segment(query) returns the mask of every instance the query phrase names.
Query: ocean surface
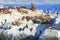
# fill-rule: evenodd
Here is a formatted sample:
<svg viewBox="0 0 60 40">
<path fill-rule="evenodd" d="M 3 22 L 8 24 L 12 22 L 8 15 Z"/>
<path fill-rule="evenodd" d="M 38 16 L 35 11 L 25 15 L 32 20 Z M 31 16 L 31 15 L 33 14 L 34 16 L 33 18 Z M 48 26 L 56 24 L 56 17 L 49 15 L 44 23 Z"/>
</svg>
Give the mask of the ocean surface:
<svg viewBox="0 0 60 40">
<path fill-rule="evenodd" d="M 52 12 L 50 13 L 59 12 L 60 14 L 60 4 L 34 4 L 36 9 L 41 9 L 45 12 L 47 11 L 45 10 Z M 0 4 L 1 5 L 14 7 L 15 6 L 25 6 L 29 8 L 31 8 L 31 4 Z"/>
</svg>

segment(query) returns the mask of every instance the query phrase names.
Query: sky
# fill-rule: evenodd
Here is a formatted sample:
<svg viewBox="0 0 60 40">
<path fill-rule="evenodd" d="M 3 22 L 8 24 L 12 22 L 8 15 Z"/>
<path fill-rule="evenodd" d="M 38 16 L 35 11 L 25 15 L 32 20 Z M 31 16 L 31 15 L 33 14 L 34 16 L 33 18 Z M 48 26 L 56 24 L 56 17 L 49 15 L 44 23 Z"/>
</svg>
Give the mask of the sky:
<svg viewBox="0 0 60 40">
<path fill-rule="evenodd" d="M 60 0 L 44 0 L 44 3 L 59 3 L 60 5 Z"/>
<path fill-rule="evenodd" d="M 54 3 L 60 4 L 60 0 L 0 0 L 0 4 L 2 4 L 9 3 L 7 4 L 11 3 L 9 4 L 18 3 L 32 3 L 30 2 L 39 3 L 52 3 L 56 4 Z"/>
</svg>

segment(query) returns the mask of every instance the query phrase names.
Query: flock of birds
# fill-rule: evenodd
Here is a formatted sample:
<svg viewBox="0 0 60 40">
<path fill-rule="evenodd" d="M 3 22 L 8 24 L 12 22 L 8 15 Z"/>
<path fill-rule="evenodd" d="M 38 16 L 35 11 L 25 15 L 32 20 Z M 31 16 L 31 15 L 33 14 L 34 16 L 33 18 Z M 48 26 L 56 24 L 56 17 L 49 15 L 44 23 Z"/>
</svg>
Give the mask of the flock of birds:
<svg viewBox="0 0 60 40">
<path fill-rule="evenodd" d="M 0 8 L 0 31 L 3 31 L 9 33 L 7 34 L 11 34 L 16 35 L 20 33 L 20 34 L 25 33 L 27 35 L 31 35 L 36 36 L 36 31 L 38 36 L 39 35 L 43 32 L 41 31 L 43 30 L 39 30 L 46 27 L 46 25 L 48 28 L 52 26 L 47 26 L 49 24 L 52 25 L 57 24 L 59 24 L 60 22 L 59 17 L 60 19 L 60 15 L 54 14 L 47 14 L 42 11 L 44 10 L 39 10 L 35 9 L 34 5 L 35 4 L 31 3 L 32 7 L 30 9 L 26 7 L 22 6 L 16 6 L 13 8 L 9 7 L 9 6 L 4 8 Z M 37 25 L 41 25 L 42 23 L 43 25 L 46 24 L 44 27 L 42 26 L 37 27 L 39 26 Z M 57 27 L 54 28 L 58 28 L 58 26 L 58 25 L 57 26 Z M 54 20 L 55 18 L 55 22 Z M 52 24 L 52 23 L 53 23 L 54 24 Z M 38 30 L 38 28 L 39 28 L 39 29 Z M 39 33 L 40 31 L 40 34 Z"/>
</svg>

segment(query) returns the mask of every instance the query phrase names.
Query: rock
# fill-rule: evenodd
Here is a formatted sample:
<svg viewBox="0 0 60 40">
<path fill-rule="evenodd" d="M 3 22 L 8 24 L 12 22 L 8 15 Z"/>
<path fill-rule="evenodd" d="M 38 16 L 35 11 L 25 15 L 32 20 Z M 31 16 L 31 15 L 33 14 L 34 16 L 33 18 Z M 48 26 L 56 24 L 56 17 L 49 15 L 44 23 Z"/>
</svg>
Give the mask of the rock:
<svg viewBox="0 0 60 40">
<path fill-rule="evenodd" d="M 23 30 L 21 29 L 23 28 L 19 28 L 19 31 Z"/>
<path fill-rule="evenodd" d="M 27 23 L 25 27 L 28 28 L 28 27 Z"/>
<path fill-rule="evenodd" d="M 30 17 L 28 16 L 26 16 L 26 20 L 29 21 Z"/>
<path fill-rule="evenodd" d="M 30 31 L 34 30 L 32 29 L 34 28 L 30 28 Z"/>
</svg>

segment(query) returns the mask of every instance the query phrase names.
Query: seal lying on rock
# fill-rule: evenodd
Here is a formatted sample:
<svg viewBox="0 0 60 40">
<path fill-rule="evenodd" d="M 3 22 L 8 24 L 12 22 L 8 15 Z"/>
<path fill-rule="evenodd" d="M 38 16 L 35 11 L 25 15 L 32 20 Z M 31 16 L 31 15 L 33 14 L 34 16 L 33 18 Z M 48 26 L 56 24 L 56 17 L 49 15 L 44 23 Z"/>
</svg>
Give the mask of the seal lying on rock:
<svg viewBox="0 0 60 40">
<path fill-rule="evenodd" d="M 50 15 L 43 15 L 42 18 L 44 21 L 49 22 L 50 22 Z"/>
<path fill-rule="evenodd" d="M 23 20 L 27 17 L 23 16 L 22 19 Z"/>
<path fill-rule="evenodd" d="M 36 16 L 30 19 L 35 23 L 50 23 L 50 15 L 43 15 L 41 16 Z"/>
<path fill-rule="evenodd" d="M 44 15 L 40 16 L 26 16 L 26 17 L 24 16 L 23 15 L 22 20 L 26 19 L 27 21 L 32 20 L 34 24 L 35 23 L 45 23 L 43 24 L 47 23 L 50 23 L 50 15 Z"/>
<path fill-rule="evenodd" d="M 6 14 L 11 14 L 11 11 L 8 10 L 12 7 L 9 6 L 3 9 L 2 10 L 3 13 Z"/>
<path fill-rule="evenodd" d="M 30 9 L 24 6 L 18 6 L 14 7 L 19 11 L 17 12 L 21 12 L 27 14 L 28 12 L 28 10 L 32 10 L 32 11 L 36 10 L 34 5 L 35 4 L 31 3 L 31 8 Z"/>
<path fill-rule="evenodd" d="M 11 25 L 15 25 L 20 26 L 21 23 L 19 21 L 15 21 L 11 23 L 13 24 Z"/>
<path fill-rule="evenodd" d="M 28 11 L 26 10 L 30 10 L 26 7 L 24 6 L 18 6 L 14 7 L 16 8 L 18 12 L 26 13 L 27 15 Z"/>
</svg>

